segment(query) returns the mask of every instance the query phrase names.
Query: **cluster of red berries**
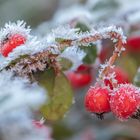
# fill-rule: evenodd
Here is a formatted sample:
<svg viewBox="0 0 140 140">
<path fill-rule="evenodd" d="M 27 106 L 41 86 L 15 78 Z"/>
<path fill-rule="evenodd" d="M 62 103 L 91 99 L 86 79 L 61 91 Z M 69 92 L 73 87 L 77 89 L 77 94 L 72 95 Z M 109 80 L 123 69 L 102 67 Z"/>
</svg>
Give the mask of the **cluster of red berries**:
<svg viewBox="0 0 140 140">
<path fill-rule="evenodd" d="M 96 83 L 94 87 L 90 87 L 85 97 L 85 106 L 87 110 L 91 112 L 96 114 L 102 118 L 104 113 L 108 113 L 108 112 L 112 111 L 114 115 L 118 118 L 122 120 L 125 120 L 129 118 L 133 118 L 140 119 L 140 116 L 138 112 L 140 108 L 140 91 L 138 88 L 131 84 L 121 84 L 116 88 L 112 90 L 110 89 L 106 86 L 100 86 L 100 85 Z"/>
<path fill-rule="evenodd" d="M 67 76 L 71 84 L 74 89 L 78 89 L 88 85 L 90 84 L 93 79 L 94 81 L 94 74 L 95 72 L 92 67 L 83 64 L 79 66 L 76 71 L 73 72 L 73 71 L 67 73 Z M 130 81 L 130 79 L 128 73 L 121 68 L 120 67 L 116 67 L 110 71 L 110 73 L 115 72 L 116 77 L 115 78 L 118 82 L 118 84 L 129 83 Z M 105 85 L 111 87 L 109 88 L 113 89 L 112 85 L 108 79 L 105 79 Z"/>
</svg>

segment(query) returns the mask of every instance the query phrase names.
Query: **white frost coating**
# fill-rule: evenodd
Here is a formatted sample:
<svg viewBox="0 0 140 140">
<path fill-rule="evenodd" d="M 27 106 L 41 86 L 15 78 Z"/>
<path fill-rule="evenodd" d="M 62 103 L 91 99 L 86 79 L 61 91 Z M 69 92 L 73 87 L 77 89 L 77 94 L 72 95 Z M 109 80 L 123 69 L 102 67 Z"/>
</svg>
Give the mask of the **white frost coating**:
<svg viewBox="0 0 140 140">
<path fill-rule="evenodd" d="M 25 107 L 34 109 L 38 109 L 38 107 L 44 103 L 46 99 L 46 95 L 44 90 L 35 84 L 29 84 L 29 81 L 26 79 L 21 78 L 17 77 L 12 77 L 13 75 L 12 73 L 3 71 L 3 72 L 0 73 L 0 104 L 1 108 L 0 110 L 0 114 L 7 113 L 10 111 L 19 109 L 20 108 Z"/>
<path fill-rule="evenodd" d="M 102 28 L 98 30 L 105 38 L 107 38 L 109 37 L 105 35 L 109 32 L 115 32 L 119 34 L 121 38 L 123 43 L 126 43 L 126 38 L 123 33 L 122 29 L 120 27 L 118 28 L 115 26 L 111 26 L 103 28 Z M 113 40 L 116 41 L 116 40 L 117 39 Z"/>
<path fill-rule="evenodd" d="M 77 6 L 73 6 L 69 8 L 62 10 L 61 10 L 57 12 L 56 13 L 54 17 L 54 23 L 62 24 L 71 22 L 72 20 L 79 19 L 83 21 L 90 21 L 92 20 L 92 16 L 90 11 L 84 7 L 83 6 L 75 5 Z"/>
<path fill-rule="evenodd" d="M 137 87 L 132 84 L 119 84 L 119 86 L 115 89 L 116 91 L 121 88 L 122 88 L 123 90 L 124 88 L 126 93 L 132 95 L 130 94 L 134 95 L 134 94 L 138 95 L 139 98 L 140 96 L 140 88 Z"/>
<path fill-rule="evenodd" d="M 53 32 L 49 35 L 47 36 L 50 38 L 46 39 L 38 40 L 36 37 L 30 36 L 30 39 L 26 41 L 24 45 L 21 45 L 21 46 L 14 49 L 13 50 L 11 53 L 9 53 L 8 57 L 1 59 L 0 60 L 0 70 L 1 70 L 8 65 L 11 61 L 16 59 L 17 58 L 22 55 L 31 55 L 39 52 L 43 52 L 45 50 L 49 50 L 53 52 L 54 53 L 60 53 L 55 41 L 56 38 L 72 40 L 73 41 L 72 44 L 73 46 L 84 45 L 90 43 L 91 41 L 87 39 L 83 42 L 80 40 L 87 38 L 93 37 L 97 34 L 102 36 L 104 38 L 110 38 L 109 34 L 107 33 L 113 31 L 118 33 L 123 41 L 124 44 L 126 41 L 126 37 L 124 36 L 121 28 L 117 28 L 114 26 L 107 27 L 99 29 L 98 30 L 92 29 L 91 32 L 82 33 L 78 34 L 77 32 L 79 29 L 70 28 L 70 26 L 61 26 L 52 31 Z M 25 23 L 21 22 L 17 22 L 17 24 L 13 23 L 14 24 L 6 24 L 6 28 L 2 29 L 5 30 L 11 30 L 15 27 L 16 27 L 20 29 L 24 31 Z M 26 33 L 29 32 L 26 28 L 25 31 Z"/>
<path fill-rule="evenodd" d="M 52 34 L 54 37 L 55 38 L 70 39 L 77 39 L 78 37 L 78 33 L 76 33 L 79 29 L 72 28 L 71 29 L 69 25 L 64 25 L 66 26 L 60 26 L 57 28 L 53 30 L 52 31 L 53 34 Z"/>
<path fill-rule="evenodd" d="M 49 50 L 53 53 L 55 54 L 56 52 L 57 54 L 60 53 L 58 49 L 57 49 L 58 47 L 54 44 L 47 43 L 47 41 L 43 40 L 42 41 L 38 41 L 36 37 L 33 37 L 29 40 L 31 41 L 27 41 L 24 45 L 21 45 L 21 46 L 14 49 L 13 50 L 11 53 L 9 53 L 8 57 L 1 57 L 0 62 L 0 69 L 1 71 L 4 67 L 8 66 L 9 63 L 17 58 L 18 58 L 23 55 L 32 55 L 37 53 L 42 52 L 45 50 Z M 52 48 L 49 46 L 53 46 L 53 48 Z"/>
<path fill-rule="evenodd" d="M 77 47 L 73 46 L 73 47 L 66 48 L 60 56 L 61 57 L 67 58 L 72 61 L 73 65 L 71 69 L 74 70 L 83 63 L 82 60 L 85 56 L 87 54 L 85 52 L 81 50 Z"/>
<path fill-rule="evenodd" d="M 2 42 L 8 34 L 14 34 L 19 33 L 27 37 L 27 38 L 31 36 L 29 34 L 31 30 L 30 27 L 31 26 L 27 26 L 26 28 L 26 23 L 23 21 L 18 21 L 15 23 L 10 23 L 12 22 L 6 23 L 4 28 L 1 28 L 0 33 L 0 42 Z"/>
<path fill-rule="evenodd" d="M 113 32 L 117 33 L 120 37 L 120 38 L 122 41 L 122 43 L 126 43 L 126 35 L 125 37 L 121 28 L 117 28 L 116 26 L 108 26 L 110 27 L 106 27 L 100 28 L 96 30 L 94 28 L 89 32 L 82 33 L 78 34 L 78 38 L 79 40 L 84 39 L 84 38 L 93 36 L 94 37 L 96 35 L 101 35 L 103 39 L 104 38 L 105 39 L 110 38 L 110 35 L 107 33 Z M 117 41 L 116 38 L 112 38 L 110 39 L 114 41 L 112 42 L 116 42 Z"/>
</svg>

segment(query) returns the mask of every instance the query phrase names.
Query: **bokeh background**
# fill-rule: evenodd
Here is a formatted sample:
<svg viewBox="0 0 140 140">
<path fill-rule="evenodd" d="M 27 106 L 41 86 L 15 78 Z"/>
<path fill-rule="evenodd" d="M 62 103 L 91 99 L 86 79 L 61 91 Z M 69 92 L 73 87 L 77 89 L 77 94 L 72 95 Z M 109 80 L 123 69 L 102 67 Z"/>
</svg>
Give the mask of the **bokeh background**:
<svg viewBox="0 0 140 140">
<path fill-rule="evenodd" d="M 7 22 L 11 21 L 24 20 L 29 25 L 33 28 L 33 33 L 42 36 L 47 33 L 51 31 L 51 29 L 57 25 L 61 24 L 59 20 L 65 15 L 65 10 L 67 15 L 64 19 L 65 20 L 75 14 L 68 11 L 74 7 L 81 7 L 81 12 L 82 11 L 85 12 L 82 9 L 89 9 L 92 23 L 95 26 L 101 26 L 115 24 L 122 26 L 127 37 L 135 35 L 140 36 L 140 0 L 0 0 L 0 26 L 2 27 Z M 72 106 L 70 110 L 63 119 L 55 122 L 46 122 L 52 129 L 52 137 L 57 140 L 140 140 L 140 122 L 137 120 L 131 120 L 124 122 L 122 122 L 114 118 L 111 113 L 106 115 L 104 120 L 99 120 L 96 116 L 85 111 L 84 104 L 84 96 L 89 86 L 75 90 L 75 102 Z M 140 65 L 140 43 L 138 49 L 139 50 L 132 52 L 134 51 L 129 51 L 122 56 L 118 61 L 117 64 L 128 73 L 131 82 L 133 82 L 138 69 Z M 106 47 L 105 54 L 103 61 L 108 58 L 112 51 L 110 45 L 103 43 Z M 79 12 L 79 8 L 77 8 L 77 12 Z M 95 78 L 92 83 L 93 85 Z M 60 16 L 61 12 L 63 14 Z"/>
</svg>

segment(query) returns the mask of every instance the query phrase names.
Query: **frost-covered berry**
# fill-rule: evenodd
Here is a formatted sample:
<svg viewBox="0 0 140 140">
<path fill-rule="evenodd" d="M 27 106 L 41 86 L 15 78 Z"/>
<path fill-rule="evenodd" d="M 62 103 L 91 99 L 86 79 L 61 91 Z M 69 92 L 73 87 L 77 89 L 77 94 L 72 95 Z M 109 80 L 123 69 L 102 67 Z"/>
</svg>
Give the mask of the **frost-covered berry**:
<svg viewBox="0 0 140 140">
<path fill-rule="evenodd" d="M 140 92 L 136 87 L 130 84 L 122 84 L 116 89 L 115 90 L 113 95 L 111 95 L 110 102 L 111 109 L 115 116 L 117 116 L 119 119 L 124 120 L 125 120 L 131 117 L 136 114 L 138 107 L 139 109 L 140 102 L 139 98 Z"/>
<path fill-rule="evenodd" d="M 78 73 L 74 72 L 71 72 L 67 73 L 67 76 L 73 88 L 81 88 L 88 85 L 88 83 L 89 85 L 92 79 L 92 76 L 88 73 L 80 73 L 76 72 Z"/>
<path fill-rule="evenodd" d="M 5 57 L 7 57 L 9 53 L 13 51 L 13 49 L 19 46 L 24 44 L 26 41 L 26 37 L 23 35 L 16 33 L 18 34 L 8 35 L 7 37 L 2 43 L 0 50 L 1 54 Z"/>
<path fill-rule="evenodd" d="M 110 106 L 109 102 L 110 98 L 110 92 L 108 88 L 106 87 L 101 87 L 97 85 L 93 86 L 95 87 L 90 87 L 85 97 L 85 106 L 87 110 L 98 115 L 102 115 L 104 113 L 110 112 Z"/>
</svg>

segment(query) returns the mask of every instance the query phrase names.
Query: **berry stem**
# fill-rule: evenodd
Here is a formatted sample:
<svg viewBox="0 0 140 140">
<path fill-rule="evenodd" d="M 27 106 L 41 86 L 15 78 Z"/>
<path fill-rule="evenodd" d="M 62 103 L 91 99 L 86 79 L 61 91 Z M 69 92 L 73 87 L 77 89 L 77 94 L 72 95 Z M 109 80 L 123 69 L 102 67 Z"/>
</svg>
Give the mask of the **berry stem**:
<svg viewBox="0 0 140 140">
<path fill-rule="evenodd" d="M 124 48 L 123 47 L 124 43 L 125 45 L 125 41 L 124 37 L 120 31 L 120 28 L 116 29 L 118 28 L 113 29 L 115 28 L 110 29 L 110 27 L 107 31 L 107 28 L 103 28 L 103 32 L 102 30 L 96 32 L 91 35 L 92 33 L 86 35 L 72 40 L 73 39 L 65 39 L 58 43 L 58 47 L 60 51 L 67 47 L 68 47 L 72 46 L 76 44 L 76 45 L 87 44 L 95 42 L 99 40 L 106 39 L 108 38 L 112 40 L 116 40 L 117 42 L 115 44 L 115 48 L 113 52 L 113 54 L 110 58 L 107 64 L 107 66 L 102 69 L 101 70 L 100 74 L 99 75 L 99 79 L 104 79 L 105 76 L 107 76 L 110 69 L 113 65 L 116 60 L 120 55 Z"/>
<path fill-rule="evenodd" d="M 112 67 L 114 63 L 119 56 L 122 50 L 123 44 L 121 40 L 119 39 L 118 43 L 115 45 L 115 51 L 114 49 L 113 54 L 109 59 L 107 67 L 105 67 L 102 71 L 99 76 L 100 79 L 104 79 L 102 78 L 107 75 L 111 67 L 111 65 Z"/>
</svg>

